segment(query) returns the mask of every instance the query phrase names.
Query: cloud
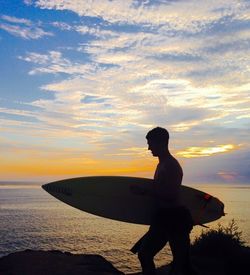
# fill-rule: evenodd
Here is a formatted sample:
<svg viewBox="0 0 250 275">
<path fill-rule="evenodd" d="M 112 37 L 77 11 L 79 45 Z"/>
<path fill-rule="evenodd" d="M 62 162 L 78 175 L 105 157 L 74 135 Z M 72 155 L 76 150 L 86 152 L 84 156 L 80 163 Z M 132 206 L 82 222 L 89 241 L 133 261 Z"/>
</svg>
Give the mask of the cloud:
<svg viewBox="0 0 250 275">
<path fill-rule="evenodd" d="M 218 177 L 225 181 L 229 181 L 236 182 L 238 177 L 239 177 L 239 174 L 235 172 L 227 171 L 221 171 L 217 173 Z"/>
<path fill-rule="evenodd" d="M 95 27 L 91 27 L 84 25 L 79 25 L 74 27 L 75 31 L 79 32 L 81 34 L 89 34 L 95 36 L 96 36 L 103 39 L 109 37 L 116 37 L 117 35 L 114 31 L 106 30 L 102 29 L 98 26 L 94 28 Z"/>
<path fill-rule="evenodd" d="M 43 29 L 35 24 L 34 24 L 29 20 L 28 19 L 12 17 L 12 16 L 3 15 L 1 18 L 0 25 L 0 29 L 4 30 L 14 36 L 29 40 L 32 39 L 39 39 L 45 36 L 53 36 L 53 33 L 44 31 Z"/>
<path fill-rule="evenodd" d="M 237 150 L 233 150 L 227 153 L 215 154 L 209 157 L 201 158 L 197 158 L 187 159 L 183 162 L 184 174 L 184 178 L 187 183 L 193 182 L 204 183 L 219 183 L 223 182 L 228 183 L 245 183 L 249 184 L 250 177 L 249 170 L 250 161 L 249 156 L 249 148 L 242 147 Z"/>
<path fill-rule="evenodd" d="M 69 30 L 92 35 L 96 38 L 87 39 L 84 44 L 79 43 L 75 50 L 88 56 L 87 61 L 73 62 L 70 57 L 66 57 L 67 51 L 61 52 L 54 50 L 44 54 L 32 52 L 18 58 L 31 63 L 33 67 L 29 74 L 65 74 L 63 81 L 55 81 L 42 86 L 42 90 L 52 92 L 54 100 L 36 100 L 31 105 L 41 108 L 46 116 L 45 122 L 63 125 L 68 121 L 68 126 L 79 130 L 89 126 L 101 129 L 107 127 L 137 125 L 144 129 L 159 124 L 168 126 L 174 132 L 187 132 L 204 123 L 211 126 L 216 123 L 225 123 L 225 119 L 230 122 L 230 116 L 243 117 L 247 116 L 250 107 L 241 108 L 248 103 L 248 98 L 240 95 L 238 91 L 243 90 L 248 92 L 248 87 L 245 81 L 243 85 L 228 86 L 218 85 L 214 80 L 223 80 L 235 73 L 236 69 L 229 69 L 235 66 L 233 62 L 235 54 L 244 56 L 246 49 L 242 48 L 237 54 L 233 51 L 237 36 L 247 39 L 247 33 L 237 32 L 230 42 L 230 34 L 221 35 L 220 45 L 215 46 L 214 40 L 218 38 L 215 33 L 202 37 L 193 35 L 189 36 L 178 34 L 170 37 L 164 33 L 165 29 L 162 25 L 157 30 L 122 31 L 103 28 L 103 25 L 95 26 L 80 25 L 66 26 L 62 22 L 56 26 Z M 107 104 L 92 104 L 87 106 L 84 101 L 85 96 L 91 96 L 108 99 Z M 217 53 L 223 42 L 231 46 Z M 211 70 L 215 76 L 213 77 L 203 72 Z M 227 58 L 227 64 L 223 64 L 224 54 Z M 53 113 L 53 119 L 48 118 Z M 219 65 L 223 65 L 218 72 Z M 228 67 L 230 62 L 234 65 Z M 247 62 L 241 66 L 247 66 Z"/>
<path fill-rule="evenodd" d="M 249 48 L 250 40 L 245 32 L 243 37 L 241 32 L 235 30 L 233 33 L 213 33 L 206 36 L 188 36 L 177 34 L 172 37 L 162 33 L 136 32 L 136 36 L 134 33 L 115 33 L 116 38 L 97 39 L 78 49 L 88 54 L 93 62 L 109 64 L 126 67 L 126 72 L 131 68 L 142 74 L 147 70 L 150 74 L 166 75 L 170 78 L 179 78 L 188 79 L 198 86 L 215 86 L 219 84 L 230 86 L 240 85 L 244 84 L 248 73 L 249 60 L 245 57 L 249 55 Z M 238 47 L 239 43 L 246 47 Z"/>
<path fill-rule="evenodd" d="M 1 19 L 10 23 L 25 24 L 23 25 L 31 26 L 32 24 L 32 22 L 31 21 L 27 19 L 14 17 L 12 16 L 3 15 L 2 14 Z"/>
<path fill-rule="evenodd" d="M 232 144 L 224 144 L 226 145 L 221 145 L 210 147 L 191 147 L 187 148 L 183 151 L 177 152 L 177 155 L 187 158 L 204 157 L 208 157 L 215 154 L 225 153 L 234 150 L 238 149 L 238 146 L 236 146 Z"/>
<path fill-rule="evenodd" d="M 64 31 L 66 31 L 64 30 L 71 31 L 73 29 L 71 25 L 69 24 L 68 23 L 55 21 L 55 22 L 50 23 L 53 24 L 51 25 Z"/>
<path fill-rule="evenodd" d="M 70 10 L 81 16 L 99 17 L 106 21 L 113 23 L 125 24 L 164 25 L 169 26 L 170 29 L 183 30 L 188 30 L 194 32 L 200 31 L 211 22 L 217 21 L 226 16 L 233 16 L 241 14 L 243 15 L 247 6 L 247 3 L 241 2 L 235 5 L 234 1 L 211 1 L 201 4 L 196 1 L 173 1 L 165 3 L 158 2 L 147 4 L 147 2 L 140 2 L 137 6 L 135 1 L 111 1 L 105 0 L 85 1 L 83 2 L 79 0 L 74 1 L 56 0 L 40 0 L 35 2 L 37 6 L 43 9 Z M 187 10 L 193 11 L 188 13 Z"/>
<path fill-rule="evenodd" d="M 158 125 L 169 128 L 171 134 L 174 153 L 185 163 L 194 162 L 190 167 L 191 172 L 199 159 L 209 166 L 210 162 L 225 155 L 230 156 L 239 150 L 238 144 L 247 144 L 249 137 L 249 96 L 250 86 L 249 78 L 250 56 L 249 6 L 246 1 L 205 1 L 202 5 L 196 1 L 89 1 L 42 0 L 38 1 L 25 1 L 28 5 L 32 4 L 46 15 L 46 9 L 58 11 L 52 22 L 46 24 L 47 32 L 42 29 L 43 23 L 35 23 L 28 19 L 2 15 L 0 23 L 2 28 L 12 34 L 25 39 L 36 39 L 46 36 L 51 36 L 53 31 L 56 35 L 57 46 L 50 48 L 50 43 L 40 51 L 36 48 L 19 55 L 18 59 L 28 63 L 30 78 L 43 80 L 39 96 L 19 108 L 1 108 L 3 130 L 17 133 L 21 130 L 37 137 L 40 135 L 49 141 L 65 137 L 74 143 L 76 137 L 78 146 L 90 146 L 94 155 L 95 145 L 106 158 L 123 159 L 146 158 L 142 144 L 145 132 L 151 128 Z M 216 180 L 225 175 L 243 174 L 226 165 L 218 170 L 215 166 L 210 170 Z M 70 21 L 68 17 L 61 16 L 65 10 L 73 11 L 79 16 Z M 67 43 L 62 42 L 60 35 L 69 37 Z M 32 111 L 27 111 L 27 106 L 31 107 Z"/>
<path fill-rule="evenodd" d="M 67 106 L 75 104 L 76 108 L 86 110 L 82 101 L 86 94 L 93 96 L 109 97 L 109 109 L 107 105 L 96 104 L 99 109 L 94 114 L 95 121 L 101 117 L 106 116 L 107 121 L 115 117 L 117 125 L 123 125 L 131 123 L 141 125 L 148 121 L 148 127 L 158 123 L 168 123 L 174 131 L 186 131 L 204 122 L 222 121 L 226 117 L 234 113 L 239 116 L 245 116 L 248 112 L 249 108 L 236 108 L 234 107 L 247 103 L 249 99 L 240 97 L 233 89 L 226 89 L 222 86 L 217 86 L 195 87 L 189 80 L 183 79 L 165 79 L 165 69 L 160 67 L 151 67 L 145 58 L 145 65 L 135 53 L 132 57 L 130 54 L 120 52 L 109 55 L 96 51 L 94 55 L 94 60 L 98 63 L 106 61 L 118 66 L 110 67 L 103 67 L 94 63 L 81 64 L 71 62 L 70 59 L 63 57 L 62 53 L 57 51 L 51 51 L 47 54 L 30 53 L 23 57 L 18 57 L 37 66 L 30 71 L 30 74 L 47 73 L 55 74 L 62 73 L 74 76 L 62 81 L 44 85 L 42 89 L 48 91 L 52 91 L 56 97 L 56 101 L 48 101 L 41 100 L 34 103 L 37 106 L 45 105 L 50 106 L 47 110 L 52 109 L 53 104 L 61 109 L 61 105 L 66 112 L 68 110 Z M 73 97 L 78 98 L 77 102 L 70 101 Z"/>
<path fill-rule="evenodd" d="M 32 5 L 33 1 L 34 0 L 24 0 L 24 3 L 29 6 L 30 5 Z"/>
<path fill-rule="evenodd" d="M 62 58 L 62 56 L 61 52 L 57 51 L 49 51 L 49 53 L 47 54 L 41 54 L 32 52 L 28 54 L 25 56 L 19 56 L 19 59 L 35 64 L 37 67 L 33 69 L 29 72 L 30 75 L 43 74 L 55 74 L 62 73 L 70 75 L 74 74 L 84 74 L 89 71 L 91 70 L 91 65 L 87 64 L 83 64 L 73 63 L 68 59 L 66 58 Z"/>
<path fill-rule="evenodd" d="M 130 73 L 134 75 L 135 70 L 140 74 L 145 75 L 146 69 L 151 74 L 166 75 L 170 78 L 188 79 L 198 86 L 209 86 L 221 84 L 226 85 L 234 85 L 244 84 L 247 75 L 248 59 L 247 59 L 249 48 L 249 31 L 235 29 L 229 32 L 226 28 L 222 33 L 215 30 L 209 34 L 186 35 L 181 32 L 175 32 L 174 35 L 169 35 L 164 29 L 164 25 L 152 30 L 148 29 L 131 30 L 128 32 L 118 30 L 114 31 L 111 26 L 104 26 L 101 24 L 96 26 L 78 25 L 70 26 L 65 23 L 68 28 L 82 32 L 84 34 L 92 34 L 96 38 L 88 40 L 83 44 L 78 46 L 77 50 L 88 56 L 90 62 L 95 66 L 111 65 L 126 68 L 126 73 Z M 233 22 L 229 22 L 230 27 L 234 25 Z M 41 70 L 39 72 L 47 72 L 47 69 Z M 238 47 L 239 44 L 244 46 Z"/>
</svg>

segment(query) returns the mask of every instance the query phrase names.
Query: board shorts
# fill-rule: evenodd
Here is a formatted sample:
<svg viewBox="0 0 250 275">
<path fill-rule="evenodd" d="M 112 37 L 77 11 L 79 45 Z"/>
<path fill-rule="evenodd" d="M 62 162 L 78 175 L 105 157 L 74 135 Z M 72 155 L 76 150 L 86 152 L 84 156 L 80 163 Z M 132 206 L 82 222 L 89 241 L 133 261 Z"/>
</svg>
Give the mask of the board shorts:
<svg viewBox="0 0 250 275">
<path fill-rule="evenodd" d="M 192 230 L 194 222 L 193 221 L 190 211 L 184 206 L 177 206 L 179 207 L 169 208 L 162 208 L 155 210 L 154 214 L 152 215 L 151 222 L 151 226 L 149 227 L 157 228 L 159 227 L 171 235 L 177 233 L 185 232 L 189 232 Z"/>
<path fill-rule="evenodd" d="M 189 210 L 184 206 L 177 206 L 179 207 L 167 208 L 162 208 L 155 210 L 151 218 L 151 222 L 149 230 L 130 250 L 135 254 L 139 251 L 141 247 L 145 245 L 149 247 L 153 246 L 151 250 L 157 250 L 164 246 L 170 239 L 183 238 L 181 237 L 188 238 L 193 226 L 193 220 Z"/>
</svg>

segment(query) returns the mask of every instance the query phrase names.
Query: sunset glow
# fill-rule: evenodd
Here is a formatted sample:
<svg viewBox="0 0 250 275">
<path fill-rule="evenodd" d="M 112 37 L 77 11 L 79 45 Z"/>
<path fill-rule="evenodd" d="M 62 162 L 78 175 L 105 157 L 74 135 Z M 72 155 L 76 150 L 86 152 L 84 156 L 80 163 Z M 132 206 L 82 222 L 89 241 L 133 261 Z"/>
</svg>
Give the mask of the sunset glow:
<svg viewBox="0 0 250 275">
<path fill-rule="evenodd" d="M 76 0 L 72 1 L 58 0 L 14 0 L 1 3 L 0 26 L 1 61 L 0 116 L 0 162 L 0 180 L 35 180 L 44 181 L 69 177 L 91 175 L 123 175 L 152 177 L 157 161 L 148 151 L 145 136 L 150 129 L 157 126 L 166 127 L 170 133 L 170 149 L 183 166 L 186 181 L 231 181 L 249 183 L 250 147 L 249 143 L 250 129 L 250 16 L 250 4 L 246 1 L 221 0 L 215 1 L 142 1 Z M 194 173 L 199 165 L 199 175 Z"/>
</svg>

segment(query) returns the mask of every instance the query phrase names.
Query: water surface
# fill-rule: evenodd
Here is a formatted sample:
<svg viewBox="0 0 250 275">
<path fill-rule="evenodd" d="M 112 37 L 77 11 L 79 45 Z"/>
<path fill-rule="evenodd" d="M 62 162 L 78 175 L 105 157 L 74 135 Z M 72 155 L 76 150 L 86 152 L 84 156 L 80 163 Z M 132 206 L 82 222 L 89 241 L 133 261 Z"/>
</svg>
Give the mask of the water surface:
<svg viewBox="0 0 250 275">
<path fill-rule="evenodd" d="M 91 215 L 71 207 L 59 201 L 48 194 L 37 185 L 6 185 L 0 184 L 0 256 L 16 251 L 27 249 L 57 249 L 74 253 L 100 254 L 113 263 L 115 267 L 126 273 L 132 273 L 141 270 L 136 256 L 132 254 L 129 250 L 137 240 L 147 231 L 148 227 L 146 226 L 125 223 L 102 218 Z M 222 185 L 198 185 L 191 186 L 214 195 L 222 200 L 225 204 L 225 211 L 227 215 L 218 221 L 208 224 L 211 227 L 216 227 L 219 221 L 224 226 L 234 218 L 239 227 L 243 232 L 243 239 L 250 245 L 250 187 L 233 185 L 228 186 Z M 158 267 L 171 261 L 171 255 L 168 245 L 156 258 L 156 263 Z M 196 226 L 192 232 L 191 237 L 193 239 L 200 234 L 202 227 Z"/>
</svg>

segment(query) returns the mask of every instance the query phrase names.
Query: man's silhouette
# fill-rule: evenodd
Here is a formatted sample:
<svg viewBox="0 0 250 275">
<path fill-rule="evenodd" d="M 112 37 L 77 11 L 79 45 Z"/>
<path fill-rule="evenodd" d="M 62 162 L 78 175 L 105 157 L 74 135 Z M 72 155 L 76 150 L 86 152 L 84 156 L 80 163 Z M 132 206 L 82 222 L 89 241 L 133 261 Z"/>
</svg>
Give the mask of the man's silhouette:
<svg viewBox="0 0 250 275">
<path fill-rule="evenodd" d="M 155 209 L 151 221 L 149 230 L 134 246 L 131 251 L 138 254 L 142 269 L 144 275 L 151 275 L 155 274 L 155 267 L 153 259 L 156 254 L 169 242 L 173 256 L 171 274 L 186 275 L 193 275 L 197 274 L 191 267 L 189 256 L 190 242 L 189 234 L 193 226 L 192 218 L 188 209 L 181 204 L 180 199 L 180 187 L 182 182 L 183 174 L 182 168 L 178 162 L 170 153 L 168 148 L 169 134 L 167 130 L 163 128 L 157 127 L 148 132 L 146 137 L 148 144 L 148 150 L 151 150 L 153 156 L 158 157 L 159 161 L 155 173 L 152 185 L 146 186 L 131 186 L 131 191 L 138 195 L 147 195 L 153 197 L 155 204 Z"/>
</svg>

